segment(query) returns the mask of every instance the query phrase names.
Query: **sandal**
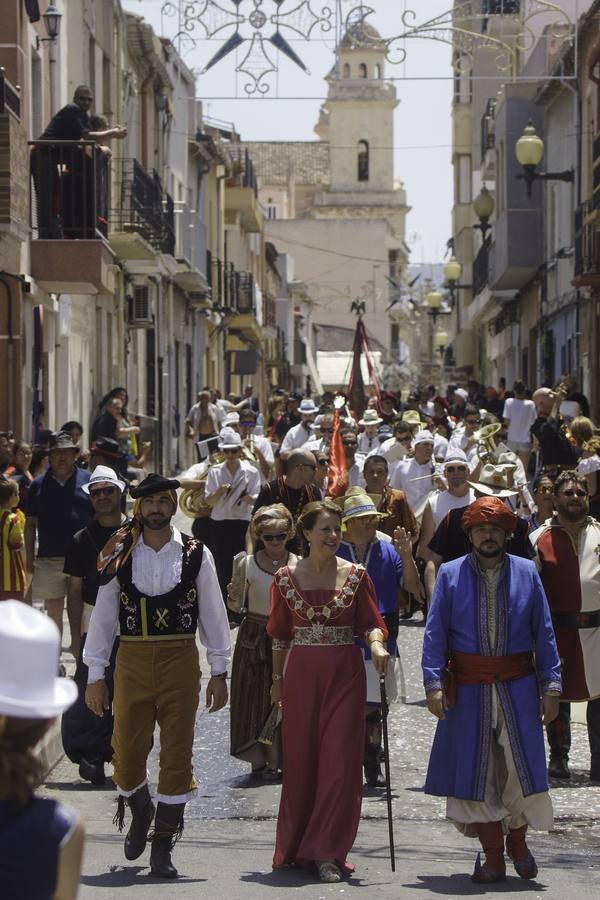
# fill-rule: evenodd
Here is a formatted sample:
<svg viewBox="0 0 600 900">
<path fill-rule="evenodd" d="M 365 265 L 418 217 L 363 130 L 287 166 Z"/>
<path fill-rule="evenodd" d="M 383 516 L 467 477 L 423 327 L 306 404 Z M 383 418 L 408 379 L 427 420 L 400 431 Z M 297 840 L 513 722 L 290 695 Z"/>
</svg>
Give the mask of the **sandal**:
<svg viewBox="0 0 600 900">
<path fill-rule="evenodd" d="M 331 861 L 324 861 L 320 862 L 315 862 L 320 881 L 326 883 L 339 883 L 342 879 L 342 875 L 337 865 Z"/>
</svg>

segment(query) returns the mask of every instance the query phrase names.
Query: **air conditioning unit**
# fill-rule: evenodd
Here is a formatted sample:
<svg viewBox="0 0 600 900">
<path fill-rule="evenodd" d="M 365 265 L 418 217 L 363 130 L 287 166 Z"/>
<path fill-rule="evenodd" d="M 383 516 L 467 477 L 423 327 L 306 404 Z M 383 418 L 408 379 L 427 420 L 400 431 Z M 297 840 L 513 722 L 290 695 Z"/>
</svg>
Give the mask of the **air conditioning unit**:
<svg viewBox="0 0 600 900">
<path fill-rule="evenodd" d="M 141 328 L 150 328 L 154 327 L 155 321 L 154 299 L 155 289 L 154 285 L 143 283 L 133 285 L 132 293 L 129 298 L 129 323 L 130 327 Z"/>
</svg>

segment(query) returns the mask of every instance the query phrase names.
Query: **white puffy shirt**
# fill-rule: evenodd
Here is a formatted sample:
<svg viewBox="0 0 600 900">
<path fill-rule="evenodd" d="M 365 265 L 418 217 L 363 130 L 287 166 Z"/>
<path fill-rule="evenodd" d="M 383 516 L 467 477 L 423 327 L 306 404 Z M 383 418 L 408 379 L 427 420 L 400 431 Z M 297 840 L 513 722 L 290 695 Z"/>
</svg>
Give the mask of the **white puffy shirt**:
<svg viewBox="0 0 600 900">
<path fill-rule="evenodd" d="M 200 641 L 205 647 L 212 674 L 220 674 L 227 670 L 231 652 L 230 629 L 212 555 L 205 545 L 201 566 L 195 583 L 198 596 L 198 630 Z M 138 589 L 149 596 L 156 596 L 171 591 L 181 580 L 183 549 L 181 532 L 173 526 L 171 540 L 157 552 L 145 544 L 141 535 L 132 552 L 132 580 Z M 104 670 L 108 666 L 114 640 L 118 632 L 120 583 L 116 577 L 99 589 L 95 606 L 91 615 L 83 656 L 84 662 L 89 667 L 88 683 L 99 681 L 104 677 Z"/>
</svg>

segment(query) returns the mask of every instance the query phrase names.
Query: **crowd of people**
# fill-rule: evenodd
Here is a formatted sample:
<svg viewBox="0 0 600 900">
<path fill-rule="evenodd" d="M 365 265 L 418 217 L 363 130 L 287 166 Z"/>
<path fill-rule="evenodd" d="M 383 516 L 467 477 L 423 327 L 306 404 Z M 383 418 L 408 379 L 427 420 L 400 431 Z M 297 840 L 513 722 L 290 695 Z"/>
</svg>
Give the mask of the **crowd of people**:
<svg viewBox="0 0 600 900">
<path fill-rule="evenodd" d="M 423 678 L 428 710 L 439 719 L 424 790 L 447 798 L 447 818 L 483 845 L 472 879 L 484 884 L 505 878 L 505 851 L 521 878 L 534 879 L 538 868 L 526 841 L 527 830 L 552 828 L 548 778 L 569 780 L 570 703 L 586 700 L 591 782 L 600 782 L 600 534 L 599 509 L 600 433 L 589 416 L 589 405 L 570 377 L 555 388 L 449 386 L 443 397 L 430 385 L 403 398 L 387 393 L 366 398 L 359 414 L 344 395 L 303 396 L 277 391 L 263 411 L 250 384 L 239 398 L 205 387 L 186 418 L 186 434 L 199 460 L 175 478 L 146 473 L 139 425 L 127 410 L 127 392 L 117 387 L 104 398 L 91 430 L 90 453 L 81 450 L 82 426 L 72 421 L 48 437 L 44 455 L 33 469 L 31 446 L 0 434 L 1 642 L 40 629 L 40 641 L 57 650 L 66 605 L 76 666 L 74 678 L 55 682 L 55 705 L 33 702 L 25 734 L 19 721 L 29 708 L 18 679 L 19 663 L 0 658 L 0 859 L 12 831 L 33 791 L 35 770 L 30 750 L 54 714 L 62 711 L 63 747 L 85 781 L 103 785 L 111 761 L 118 799 L 115 821 L 120 831 L 131 813 L 123 850 L 128 861 L 138 859 L 151 841 L 150 868 L 156 877 L 174 878 L 173 845 L 183 830 L 185 805 L 196 792 L 192 754 L 200 687 L 197 636 L 205 647 L 211 672 L 204 699 L 211 714 L 230 702 L 230 754 L 247 763 L 251 780 L 283 784 L 273 866 L 314 866 L 321 881 L 334 883 L 353 870 L 348 858 L 359 825 L 363 780 L 375 790 L 388 789 L 382 768 L 382 682 L 390 704 L 398 698 L 399 636 L 403 619 L 423 617 Z M 153 799 L 146 770 L 155 725 L 162 733 L 158 785 Z M 38 814 L 52 816 L 82 838 L 70 812 L 41 806 Z M 42 606 L 48 617 L 38 615 L 18 600 Z M 550 751 L 546 765 L 540 704 Z M 30 690 L 43 695 L 42 671 Z M 232 635 L 236 642 L 228 692 Z M 13 785 L 3 776 L 17 770 Z"/>
</svg>

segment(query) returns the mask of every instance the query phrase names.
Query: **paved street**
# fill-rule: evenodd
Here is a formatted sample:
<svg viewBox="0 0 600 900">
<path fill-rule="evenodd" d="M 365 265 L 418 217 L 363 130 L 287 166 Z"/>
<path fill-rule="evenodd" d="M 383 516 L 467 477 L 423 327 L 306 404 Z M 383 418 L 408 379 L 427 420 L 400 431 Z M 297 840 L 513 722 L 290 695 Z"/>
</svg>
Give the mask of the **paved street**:
<svg viewBox="0 0 600 900">
<path fill-rule="evenodd" d="M 101 790 L 80 782 L 76 767 L 64 760 L 51 772 L 45 790 L 48 796 L 57 796 L 79 809 L 86 822 L 87 838 L 80 896 L 85 900 L 119 897 L 167 898 L 277 898 L 289 895 L 286 886 L 293 888 L 293 896 L 307 898 L 346 897 L 352 892 L 377 890 L 379 898 L 480 895 L 485 889 L 470 882 L 477 843 L 461 837 L 444 819 L 443 801 L 423 795 L 422 786 L 435 722 L 425 709 L 419 684 L 419 655 L 423 631 L 420 622 L 407 622 L 400 634 L 406 684 L 406 703 L 394 706 L 391 716 L 392 772 L 395 790 L 394 813 L 397 872 L 393 876 L 386 858 L 387 827 L 385 803 L 376 792 L 367 792 L 363 805 L 363 816 L 352 859 L 358 870 L 349 883 L 329 886 L 313 883 L 303 871 L 273 873 L 270 868 L 279 793 L 279 786 L 250 786 L 245 765 L 228 756 L 228 727 L 226 714 L 200 713 L 194 749 L 199 790 L 197 799 L 187 807 L 185 836 L 176 849 L 175 859 L 184 877 L 170 885 L 148 877 L 148 851 L 138 864 L 124 864 L 121 839 L 111 822 L 115 809 L 115 795 L 111 781 Z M 495 891 L 507 896 L 529 895 L 568 899 L 597 897 L 600 878 L 600 787 L 588 784 L 589 753 L 584 725 L 574 725 L 573 779 L 568 787 L 552 788 L 557 823 L 553 833 L 534 835 L 532 845 L 540 866 L 539 881 L 528 884 L 511 875 Z M 150 775 L 155 778 L 157 748 L 154 749 Z"/>
</svg>

